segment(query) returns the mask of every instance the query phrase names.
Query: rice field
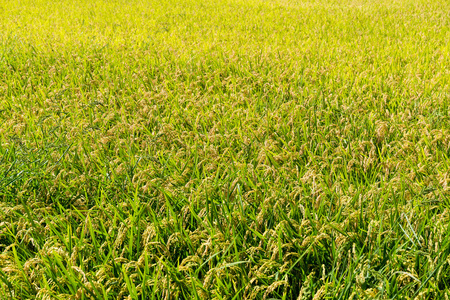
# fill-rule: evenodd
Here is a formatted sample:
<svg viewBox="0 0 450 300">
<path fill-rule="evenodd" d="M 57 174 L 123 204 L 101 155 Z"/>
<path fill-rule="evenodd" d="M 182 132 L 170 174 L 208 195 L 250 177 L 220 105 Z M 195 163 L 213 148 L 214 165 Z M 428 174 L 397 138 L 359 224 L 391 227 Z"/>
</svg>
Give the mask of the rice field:
<svg viewBox="0 0 450 300">
<path fill-rule="evenodd" d="M 450 1 L 443 0 L 245 0 L 0 0 L 0 299 L 420 299 L 448 299 L 450 284 L 450 14 Z"/>
</svg>

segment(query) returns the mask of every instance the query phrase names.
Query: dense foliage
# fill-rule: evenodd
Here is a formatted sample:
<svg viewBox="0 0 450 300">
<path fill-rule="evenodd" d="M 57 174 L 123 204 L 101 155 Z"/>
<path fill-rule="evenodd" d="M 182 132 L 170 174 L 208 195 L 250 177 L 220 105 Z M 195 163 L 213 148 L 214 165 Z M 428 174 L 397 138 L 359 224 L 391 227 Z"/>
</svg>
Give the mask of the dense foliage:
<svg viewBox="0 0 450 300">
<path fill-rule="evenodd" d="M 90 0 L 0 0 L 0 299 L 210 299 L 444 299 L 450 286 L 450 173 L 450 89 L 450 1 L 438 0 L 332 0 L 312 1 L 296 0 Z"/>
</svg>

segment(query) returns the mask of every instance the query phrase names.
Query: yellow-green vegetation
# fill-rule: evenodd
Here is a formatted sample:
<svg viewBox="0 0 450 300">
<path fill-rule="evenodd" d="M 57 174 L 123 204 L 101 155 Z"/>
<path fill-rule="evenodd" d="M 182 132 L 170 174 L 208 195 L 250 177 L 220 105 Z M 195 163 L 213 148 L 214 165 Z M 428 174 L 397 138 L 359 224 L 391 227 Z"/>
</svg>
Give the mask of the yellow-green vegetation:
<svg viewBox="0 0 450 300">
<path fill-rule="evenodd" d="M 0 0 L 0 299 L 437 299 L 447 297 L 450 286 L 450 173 L 450 86 L 450 2 L 446 0 L 317 0 L 114 0 Z"/>
</svg>

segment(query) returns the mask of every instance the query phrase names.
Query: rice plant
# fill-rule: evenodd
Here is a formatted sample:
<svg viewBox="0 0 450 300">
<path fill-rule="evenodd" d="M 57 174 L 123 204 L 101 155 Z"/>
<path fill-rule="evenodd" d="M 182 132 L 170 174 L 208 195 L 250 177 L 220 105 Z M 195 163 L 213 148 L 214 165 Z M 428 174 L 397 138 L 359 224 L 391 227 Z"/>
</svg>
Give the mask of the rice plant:
<svg viewBox="0 0 450 300">
<path fill-rule="evenodd" d="M 0 0 L 0 299 L 448 299 L 450 283 L 450 172 L 450 45 L 450 2 L 441 0 L 330 0 L 112 0 L 22 0 L 18 1 Z"/>
</svg>

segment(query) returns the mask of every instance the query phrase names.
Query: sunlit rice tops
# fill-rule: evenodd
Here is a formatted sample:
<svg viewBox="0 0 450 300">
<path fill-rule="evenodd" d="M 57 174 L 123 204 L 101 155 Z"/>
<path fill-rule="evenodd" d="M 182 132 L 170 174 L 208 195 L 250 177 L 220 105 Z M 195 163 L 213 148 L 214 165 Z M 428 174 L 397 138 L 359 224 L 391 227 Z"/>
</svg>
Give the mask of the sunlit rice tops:
<svg viewBox="0 0 450 300">
<path fill-rule="evenodd" d="M 140 299 L 152 298 L 287 299 L 444 298 L 449 282 L 448 196 L 449 128 L 449 4 L 445 1 L 148 1 L 0 1 L 0 294 L 7 298 Z"/>
</svg>

